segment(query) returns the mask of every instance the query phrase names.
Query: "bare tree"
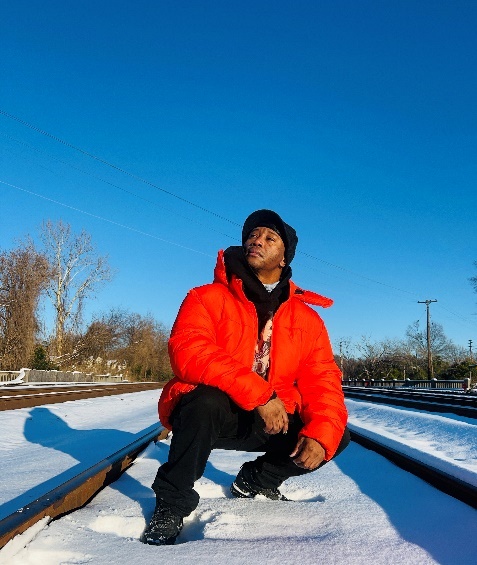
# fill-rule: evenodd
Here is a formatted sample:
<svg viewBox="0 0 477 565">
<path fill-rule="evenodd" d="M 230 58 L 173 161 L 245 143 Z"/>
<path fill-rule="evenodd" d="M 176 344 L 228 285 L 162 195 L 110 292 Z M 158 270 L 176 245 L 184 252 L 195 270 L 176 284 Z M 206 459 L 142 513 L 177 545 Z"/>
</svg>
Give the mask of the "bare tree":
<svg viewBox="0 0 477 565">
<path fill-rule="evenodd" d="M 446 358 L 455 358 L 455 345 L 446 336 L 442 325 L 436 322 L 430 322 L 431 347 L 432 355 L 437 357 Z M 407 328 L 406 332 L 409 348 L 414 350 L 417 357 L 425 358 L 427 350 L 427 333 L 425 329 L 421 330 L 419 320 L 417 320 Z"/>
<path fill-rule="evenodd" d="M 108 317 L 103 318 L 103 322 L 111 329 L 114 336 L 113 347 L 110 353 L 119 363 L 123 367 L 126 374 L 136 380 L 169 380 L 172 376 L 167 347 L 169 332 L 162 324 L 158 322 L 150 315 L 144 317 L 138 314 L 115 310 L 111 312 Z"/>
<path fill-rule="evenodd" d="M 387 341 L 373 343 L 368 337 L 363 336 L 362 341 L 356 344 L 356 349 L 361 353 L 361 368 L 364 378 L 389 378 L 391 370 L 391 366 L 389 362 L 389 358 L 393 351 L 393 346 L 391 342 Z"/>
<path fill-rule="evenodd" d="M 49 269 L 47 259 L 36 251 L 32 242 L 28 241 L 12 251 L 0 253 L 0 368 L 8 370 L 17 370 L 23 366 L 27 366 L 33 357 L 36 337 L 39 327 L 37 312 L 40 295 L 45 288 L 49 277 Z"/>
<path fill-rule="evenodd" d="M 91 241 L 91 236 L 83 230 L 80 234 L 72 234 L 70 225 L 60 221 L 55 224 L 49 220 L 42 225 L 41 236 L 52 271 L 52 277 L 47 292 L 55 311 L 55 328 L 54 343 L 56 356 L 62 358 L 66 327 L 76 327 L 80 325 L 83 306 L 86 299 L 93 296 L 95 291 L 105 282 L 111 280 L 112 276 L 107 257 L 98 255 Z"/>
<path fill-rule="evenodd" d="M 130 318 L 130 324 L 128 330 L 128 345 L 123 351 L 124 358 L 129 368 L 129 372 L 134 379 L 143 380 L 168 380 L 172 375 L 167 349 L 168 333 L 164 326 L 154 320 L 151 316 L 143 317 L 133 314 Z"/>
<path fill-rule="evenodd" d="M 138 380 L 146 380 L 166 381 L 173 377 L 167 349 L 169 330 L 150 315 L 144 317 L 140 315 L 122 310 L 112 310 L 91 323 L 84 334 L 76 341 L 74 353 L 69 357 L 77 369 L 100 371 L 119 371 L 126 376 Z"/>
</svg>

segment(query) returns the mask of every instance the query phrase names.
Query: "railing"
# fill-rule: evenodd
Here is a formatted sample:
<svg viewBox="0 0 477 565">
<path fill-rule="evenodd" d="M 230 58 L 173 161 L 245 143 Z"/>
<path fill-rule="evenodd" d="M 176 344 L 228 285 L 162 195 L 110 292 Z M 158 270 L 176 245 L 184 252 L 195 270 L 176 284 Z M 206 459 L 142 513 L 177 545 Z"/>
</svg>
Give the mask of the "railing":
<svg viewBox="0 0 477 565">
<path fill-rule="evenodd" d="M 20 371 L 0 371 L 0 382 L 9 382 L 14 380 L 20 375 Z"/>
<path fill-rule="evenodd" d="M 343 379 L 342 383 L 344 386 L 367 387 L 390 388 L 402 388 L 425 389 L 431 389 L 450 390 L 457 389 L 466 390 L 470 388 L 470 378 L 458 380 L 439 380 L 435 379 L 427 380 L 413 380 L 407 379 L 403 380 L 391 379 Z"/>
<path fill-rule="evenodd" d="M 26 369 L 25 368 L 20 371 L 0 371 L 0 383 L 19 382 L 25 383 L 74 382 L 122 382 L 124 379 L 122 375 L 99 375 L 92 373 L 85 373 L 77 371 L 64 371 L 48 370 Z"/>
</svg>

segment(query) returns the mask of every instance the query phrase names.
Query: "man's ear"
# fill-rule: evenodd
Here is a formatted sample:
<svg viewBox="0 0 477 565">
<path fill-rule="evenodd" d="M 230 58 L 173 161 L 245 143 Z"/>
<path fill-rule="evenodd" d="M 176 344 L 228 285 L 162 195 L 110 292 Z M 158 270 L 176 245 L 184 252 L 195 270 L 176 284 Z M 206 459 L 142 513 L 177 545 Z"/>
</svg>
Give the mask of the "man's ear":
<svg viewBox="0 0 477 565">
<path fill-rule="evenodd" d="M 284 258 L 283 258 L 279 264 L 280 267 L 284 268 L 286 266 L 286 262 Z"/>
</svg>

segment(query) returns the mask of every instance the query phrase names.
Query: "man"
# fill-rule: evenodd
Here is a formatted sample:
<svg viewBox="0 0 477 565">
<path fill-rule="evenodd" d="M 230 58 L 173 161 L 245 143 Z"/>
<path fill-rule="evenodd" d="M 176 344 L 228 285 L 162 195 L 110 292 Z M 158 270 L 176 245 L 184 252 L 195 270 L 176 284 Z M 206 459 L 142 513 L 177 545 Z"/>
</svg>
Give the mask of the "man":
<svg viewBox="0 0 477 565">
<path fill-rule="evenodd" d="M 341 374 L 334 360 L 327 332 L 321 318 L 307 303 L 328 308 L 333 303 L 330 299 L 299 288 L 291 280 L 290 264 L 294 256 L 298 239 L 295 230 L 271 210 L 257 210 L 246 219 L 242 232 L 242 246 L 235 246 L 219 252 L 213 283 L 191 290 L 182 304 L 171 333 L 169 352 L 175 377 L 164 387 L 159 403 L 159 414 L 162 424 L 173 431 L 168 460 L 159 469 L 152 487 L 156 494 L 156 507 L 153 516 L 142 537 L 144 543 L 159 545 L 173 544 L 183 525 L 183 519 L 198 506 L 199 496 L 194 489 L 194 482 L 201 477 L 212 449 L 216 448 L 263 452 L 258 458 L 243 465 L 230 489 L 233 496 L 250 498 L 262 495 L 274 500 L 287 501 L 278 488 L 285 480 L 317 469 L 343 450 L 350 441 L 346 426 L 347 415 L 341 385 Z"/>
</svg>

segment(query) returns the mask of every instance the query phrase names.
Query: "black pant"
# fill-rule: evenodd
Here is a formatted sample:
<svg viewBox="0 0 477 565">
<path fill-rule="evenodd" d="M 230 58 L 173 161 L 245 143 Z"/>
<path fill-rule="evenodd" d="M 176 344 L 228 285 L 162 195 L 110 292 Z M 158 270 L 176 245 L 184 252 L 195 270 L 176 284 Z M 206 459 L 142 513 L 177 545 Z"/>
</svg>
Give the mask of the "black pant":
<svg viewBox="0 0 477 565">
<path fill-rule="evenodd" d="M 254 461 L 253 465 L 257 471 L 257 480 L 263 488 L 277 488 L 284 480 L 310 472 L 295 465 L 289 455 L 295 448 L 299 432 L 304 425 L 297 413 L 291 416 L 287 435 L 281 433 L 273 435 L 266 434 L 263 430 L 263 422 L 255 410 L 249 411 L 242 410 L 222 391 L 214 387 L 199 385 L 191 392 L 183 396 L 171 416 L 173 431 L 168 460 L 159 469 L 152 487 L 161 502 L 183 517 L 188 516 L 199 504 L 199 495 L 193 488 L 194 482 L 203 475 L 211 450 L 215 448 L 256 452 L 266 452 Z M 349 433 L 346 429 L 335 456 L 342 452 L 347 446 L 350 440 Z"/>
</svg>

